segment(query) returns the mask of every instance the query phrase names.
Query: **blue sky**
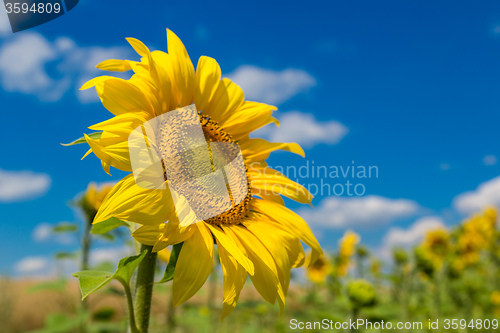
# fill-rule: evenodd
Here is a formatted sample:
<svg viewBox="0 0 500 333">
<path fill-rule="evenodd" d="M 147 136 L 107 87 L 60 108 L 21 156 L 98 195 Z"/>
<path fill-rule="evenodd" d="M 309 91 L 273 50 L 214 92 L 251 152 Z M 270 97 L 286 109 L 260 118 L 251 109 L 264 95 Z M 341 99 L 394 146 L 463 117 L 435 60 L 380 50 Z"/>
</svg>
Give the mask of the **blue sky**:
<svg viewBox="0 0 500 333">
<path fill-rule="evenodd" d="M 500 165 L 495 161 L 500 155 L 498 127 L 500 116 L 500 6 L 498 2 L 438 1 L 419 2 L 403 1 L 309 2 L 296 5 L 281 2 L 221 3 L 206 2 L 197 4 L 151 2 L 101 2 L 86 0 L 62 17 L 31 30 L 13 34 L 7 31 L 4 13 L 0 14 L 0 98 L 3 120 L 0 183 L 0 252 L 9 254 L 0 260 L 0 272 L 15 274 L 35 272 L 21 269 L 19 263 L 28 258 L 45 258 L 62 248 L 75 248 L 71 243 L 52 239 L 37 239 L 33 232 L 42 224 L 78 219 L 66 203 L 93 181 L 100 182 L 117 180 L 124 175 L 115 169 L 112 178 L 105 174 L 94 155 L 80 162 L 86 147 L 62 147 L 58 143 L 71 141 L 89 131 L 85 127 L 111 117 L 92 94 L 77 91 L 82 82 L 100 73 L 92 67 L 105 58 L 136 58 L 124 37 L 136 37 L 153 49 L 167 50 L 165 28 L 170 28 L 182 39 L 194 63 L 202 54 L 216 58 L 224 74 L 242 86 L 248 98 L 276 104 L 280 109 L 275 116 L 283 122 L 280 130 L 265 128 L 259 133 L 265 137 L 301 142 L 306 149 L 306 159 L 283 153 L 274 154 L 268 162 L 274 166 L 314 164 L 331 166 L 377 166 L 378 179 L 325 179 L 331 186 L 348 181 L 364 184 L 364 196 L 318 195 L 314 200 L 315 209 L 288 203 L 307 219 L 325 248 L 333 248 L 346 229 L 353 229 L 378 254 L 386 255 L 389 245 L 412 245 L 428 228 L 459 223 L 463 217 L 488 204 L 500 205 Z M 304 185 L 318 183 L 319 179 L 298 179 Z"/>
</svg>

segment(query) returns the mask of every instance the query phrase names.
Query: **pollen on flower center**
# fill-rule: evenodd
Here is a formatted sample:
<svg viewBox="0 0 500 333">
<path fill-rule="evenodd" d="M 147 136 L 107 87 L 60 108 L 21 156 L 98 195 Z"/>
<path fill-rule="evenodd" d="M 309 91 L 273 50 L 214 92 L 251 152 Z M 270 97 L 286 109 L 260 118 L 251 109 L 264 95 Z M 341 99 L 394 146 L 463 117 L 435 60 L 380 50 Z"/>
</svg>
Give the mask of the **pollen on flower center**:
<svg viewBox="0 0 500 333">
<path fill-rule="evenodd" d="M 220 127 L 215 121 L 204 115 L 192 113 L 192 109 L 183 108 L 176 110 L 176 116 L 160 118 L 156 126 L 159 132 L 155 141 L 162 163 L 164 180 L 168 180 L 168 186 L 178 194 L 188 199 L 191 208 L 199 219 L 211 224 L 217 225 L 238 224 L 247 217 L 252 196 L 248 179 L 248 167 L 244 164 L 239 147 L 229 134 Z M 240 159 L 241 163 L 232 163 Z M 211 176 L 214 171 L 217 175 Z M 198 132 L 201 127 L 202 133 Z"/>
<path fill-rule="evenodd" d="M 234 207 L 228 210 L 223 213 L 204 221 L 214 225 L 234 224 L 238 224 L 248 215 L 251 196 L 250 185 L 247 178 L 248 192 L 246 196 L 239 204 L 235 205 L 230 189 L 228 189 L 229 194 Z M 200 121 L 205 138 L 209 142 L 224 142 L 235 143 L 235 142 L 228 133 L 223 130 L 217 123 L 206 116 L 200 115 Z"/>
</svg>

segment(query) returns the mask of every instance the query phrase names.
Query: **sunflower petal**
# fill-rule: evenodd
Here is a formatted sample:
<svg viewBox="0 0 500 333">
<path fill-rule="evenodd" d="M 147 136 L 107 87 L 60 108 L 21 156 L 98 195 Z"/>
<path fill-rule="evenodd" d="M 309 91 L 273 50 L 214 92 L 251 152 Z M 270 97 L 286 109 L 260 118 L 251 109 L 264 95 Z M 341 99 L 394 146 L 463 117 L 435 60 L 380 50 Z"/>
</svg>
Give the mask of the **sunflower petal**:
<svg viewBox="0 0 500 333">
<path fill-rule="evenodd" d="M 223 128 L 225 125 L 225 120 L 237 110 L 244 102 L 244 94 L 241 88 L 229 79 L 223 78 L 220 82 L 209 104 L 205 108 L 204 113 L 217 120 L 218 124 Z"/>
<path fill-rule="evenodd" d="M 140 227 L 132 233 L 132 237 L 140 243 L 151 246 L 155 245 L 155 244 L 161 236 L 165 225 L 163 223 L 158 225 L 144 225 Z"/>
<path fill-rule="evenodd" d="M 118 78 L 112 78 L 99 83 L 96 87 L 96 91 L 100 98 L 104 107 L 109 111 L 115 115 L 117 115 L 129 112 L 140 111 L 145 111 L 151 114 L 154 114 L 151 104 L 141 91 L 141 90 L 129 81 Z"/>
<path fill-rule="evenodd" d="M 238 239 L 242 246 L 246 249 L 247 255 L 254 265 L 255 273 L 251 278 L 252 282 L 259 293 L 264 299 L 270 303 L 274 304 L 277 297 L 281 307 L 285 302 L 285 298 L 282 286 L 279 279 L 276 264 L 272 256 L 259 239 L 255 237 L 252 233 L 245 228 L 240 226 L 232 226 L 225 229 L 231 233 L 232 233 L 232 237 Z"/>
<path fill-rule="evenodd" d="M 197 110 L 201 111 L 205 109 L 205 108 L 212 98 L 216 90 L 221 79 L 221 70 L 219 65 L 214 58 L 204 56 L 200 56 L 198 63 L 195 78 L 195 91 L 194 102 L 197 108 Z"/>
<path fill-rule="evenodd" d="M 115 144 L 104 146 L 100 143 L 101 139 L 93 140 L 85 134 L 84 135 L 93 153 L 104 163 L 109 166 L 112 166 L 118 169 L 125 171 L 132 171 L 129 156 L 129 151 L 127 142 L 119 141 Z M 108 172 L 109 174 L 109 167 Z"/>
<path fill-rule="evenodd" d="M 306 155 L 303 150 L 298 144 L 294 143 L 273 143 L 260 138 L 248 138 L 248 137 L 239 141 L 239 143 L 242 151 L 242 155 L 251 162 L 264 160 L 268 158 L 271 152 L 278 150 L 285 150 L 299 155 L 303 157 Z"/>
<path fill-rule="evenodd" d="M 250 204 L 250 208 L 265 215 L 274 220 L 284 227 L 286 230 L 300 239 L 311 248 L 311 256 L 309 261 L 309 265 L 315 262 L 323 252 L 318 242 L 306 222 L 298 215 L 289 209 L 273 202 L 264 200 L 252 200 Z"/>
<path fill-rule="evenodd" d="M 250 275 L 254 275 L 254 267 L 252 263 L 239 249 L 232 239 L 225 234 L 223 230 L 219 229 L 219 227 L 211 225 L 207 223 L 206 225 L 215 237 L 220 245 L 225 248 L 225 249 L 232 257 L 236 259 L 239 263 Z"/>
<path fill-rule="evenodd" d="M 313 198 L 312 194 L 303 186 L 291 180 L 281 173 L 273 169 L 269 168 L 257 169 L 259 168 L 252 168 L 247 173 L 251 187 L 255 189 L 256 192 L 280 194 L 301 203 L 310 204 Z"/>
<path fill-rule="evenodd" d="M 94 220 L 95 224 L 113 217 L 115 217 L 123 221 L 134 222 L 145 225 L 158 225 L 170 219 L 174 209 L 169 190 L 163 189 L 145 189 L 135 184 L 135 180 L 133 174 L 129 174 L 114 186 L 103 202 Z"/>
<path fill-rule="evenodd" d="M 172 84 L 172 88 L 174 95 L 178 97 L 177 101 L 178 105 L 173 108 L 186 106 L 192 104 L 195 90 L 195 78 L 194 67 L 190 59 L 185 47 L 179 37 L 172 32 L 171 30 L 167 29 L 168 56 L 169 60 L 167 64 L 169 64 L 171 69 L 169 72 Z"/>
<path fill-rule="evenodd" d="M 231 254 L 220 244 L 219 240 L 217 240 L 217 244 L 223 276 L 223 306 L 221 320 L 228 316 L 234 309 L 237 303 L 241 291 L 246 281 L 247 276 L 247 272 Z"/>
<path fill-rule="evenodd" d="M 277 110 L 277 108 L 273 106 L 262 103 L 253 102 L 249 101 L 245 101 L 238 110 L 229 116 L 224 125 L 225 129 L 234 137 L 238 137 L 247 134 L 272 122 L 279 126 L 279 122 L 274 118 L 272 116 L 273 111 Z"/>
<path fill-rule="evenodd" d="M 103 61 L 97 65 L 96 64 L 96 68 L 103 70 L 110 71 L 123 72 L 131 70 L 132 68 L 129 61 L 127 60 L 109 59 Z"/>
<path fill-rule="evenodd" d="M 184 241 L 177 263 L 174 275 L 173 284 L 173 303 L 174 307 L 183 303 L 189 299 L 202 287 L 213 268 L 214 260 L 214 250 L 213 239 L 211 234 L 203 223 L 196 223 L 194 232 L 192 236 Z"/>
<path fill-rule="evenodd" d="M 96 77 L 90 80 L 83 84 L 80 90 L 85 90 L 100 85 L 108 80 L 112 79 L 116 79 L 116 77 L 103 75 L 105 76 L 102 76 Z"/>
<path fill-rule="evenodd" d="M 126 38 L 127 41 L 138 54 L 142 56 L 147 58 L 149 56 L 150 52 L 150 51 L 146 45 L 139 40 L 134 38 Z"/>
</svg>

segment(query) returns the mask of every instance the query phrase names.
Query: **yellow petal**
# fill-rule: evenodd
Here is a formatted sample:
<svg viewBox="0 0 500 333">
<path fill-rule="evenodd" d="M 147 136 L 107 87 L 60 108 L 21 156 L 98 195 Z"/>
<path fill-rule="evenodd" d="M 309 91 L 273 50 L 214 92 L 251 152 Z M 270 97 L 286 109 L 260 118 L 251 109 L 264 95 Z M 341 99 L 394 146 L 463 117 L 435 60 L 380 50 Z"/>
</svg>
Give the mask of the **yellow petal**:
<svg viewBox="0 0 500 333">
<path fill-rule="evenodd" d="M 171 30 L 167 29 L 168 56 L 169 60 L 165 65 L 170 65 L 170 69 L 169 73 L 172 84 L 172 92 L 176 98 L 178 105 L 174 105 L 174 108 L 186 106 L 192 104 L 193 102 L 195 90 L 195 78 L 194 67 L 182 42 Z"/>
<path fill-rule="evenodd" d="M 254 267 L 252 263 L 241 251 L 237 246 L 233 240 L 225 234 L 223 230 L 216 226 L 213 226 L 207 223 L 206 225 L 215 237 L 219 244 L 226 249 L 230 255 L 236 259 L 240 264 L 250 275 L 254 275 Z"/>
<path fill-rule="evenodd" d="M 82 160 L 86 157 L 91 153 L 92 153 L 92 149 L 90 148 L 84 155 L 81 159 Z"/>
<path fill-rule="evenodd" d="M 96 68 L 103 70 L 110 71 L 123 72 L 131 70 L 132 68 L 129 61 L 127 60 L 109 59 L 104 61 L 103 61 L 96 66 Z"/>
<path fill-rule="evenodd" d="M 267 301 L 274 304 L 277 297 L 281 306 L 283 306 L 285 302 L 284 292 L 278 276 L 278 270 L 275 261 L 269 252 L 261 242 L 261 241 L 245 228 L 240 226 L 232 226 L 224 229 L 232 233 L 232 237 L 238 239 L 242 246 L 246 249 L 247 255 L 254 265 L 255 273 L 251 278 L 252 281 L 259 294 Z"/>
<path fill-rule="evenodd" d="M 145 111 L 150 114 L 154 114 L 153 108 L 148 100 L 141 91 L 141 90 L 129 81 L 117 78 L 106 80 L 96 85 L 96 90 L 102 102 L 103 106 L 115 115 L 123 114 L 128 112 Z"/>
<path fill-rule="evenodd" d="M 161 242 L 163 243 L 162 246 L 168 246 L 177 244 L 182 242 L 186 240 L 192 236 L 196 229 L 197 228 L 192 225 L 181 227 L 179 223 L 176 223 L 171 219 L 166 225 Z"/>
<path fill-rule="evenodd" d="M 273 106 L 257 102 L 245 101 L 237 111 L 230 115 L 225 122 L 224 127 L 233 137 L 238 137 L 247 134 L 272 122 L 278 125 L 278 121 L 272 117 L 272 112 L 278 109 Z"/>
<path fill-rule="evenodd" d="M 228 316 L 234 309 L 237 303 L 241 291 L 246 281 L 247 276 L 247 272 L 231 254 L 223 247 L 217 239 L 217 244 L 220 260 L 223 276 L 223 306 L 221 320 Z"/>
<path fill-rule="evenodd" d="M 212 235 L 208 230 L 203 222 L 194 224 L 195 230 L 191 238 L 185 240 L 179 255 L 174 275 L 173 284 L 173 305 L 177 306 L 183 303 L 189 299 L 202 287 L 213 268 L 214 258 L 214 247 Z"/>
<path fill-rule="evenodd" d="M 144 225 L 140 227 L 131 234 L 139 243 L 152 246 L 156 243 L 161 236 L 163 231 L 165 227 L 165 224 L 161 224 L 157 225 Z"/>
<path fill-rule="evenodd" d="M 301 203 L 310 204 L 313 198 L 313 197 L 307 189 L 301 185 L 291 180 L 276 170 L 269 168 L 260 169 L 258 168 L 253 168 L 248 171 L 247 175 L 252 188 L 254 188 L 259 194 L 258 190 L 263 193 L 269 193 L 280 194 Z"/>
<path fill-rule="evenodd" d="M 148 114 L 144 112 L 137 113 L 127 113 L 119 115 L 102 122 L 93 125 L 88 128 L 97 131 L 105 131 L 113 134 L 119 136 L 123 136 L 123 140 L 127 140 L 131 132 L 139 126 L 144 123 L 148 120 Z"/>
<path fill-rule="evenodd" d="M 110 164 L 106 163 L 105 161 L 101 160 L 101 163 L 104 170 L 107 174 L 111 175 L 110 172 Z"/>
<path fill-rule="evenodd" d="M 299 216 L 289 209 L 283 206 L 270 201 L 254 199 L 250 203 L 250 208 L 267 216 L 276 221 L 285 228 L 285 230 L 296 236 L 311 248 L 311 257 L 308 264 L 313 264 L 323 252 L 318 242 L 306 222 Z"/>
<path fill-rule="evenodd" d="M 100 76 L 92 79 L 83 84 L 80 90 L 84 90 L 100 85 L 106 81 L 112 79 L 116 79 L 116 77 L 110 76 Z"/>
<path fill-rule="evenodd" d="M 225 127 L 225 120 L 237 110 L 244 102 L 244 94 L 241 88 L 229 79 L 224 78 L 219 84 L 209 104 L 205 108 L 204 113 L 216 120 L 221 127 Z"/>
<path fill-rule="evenodd" d="M 157 189 L 155 190 L 142 188 L 135 184 L 135 180 L 133 174 L 129 174 L 114 186 L 103 202 L 94 220 L 95 224 L 113 217 L 124 221 L 137 223 L 145 225 L 158 225 L 169 220 L 174 209 L 169 190 L 163 189 Z"/>
<path fill-rule="evenodd" d="M 147 46 L 139 40 L 134 38 L 126 38 L 126 39 L 136 52 L 140 55 L 144 57 L 148 57 L 150 53 L 150 52 Z"/>
<path fill-rule="evenodd" d="M 260 138 L 247 138 L 239 141 L 240 146 L 242 151 L 242 155 L 249 161 L 259 161 L 264 160 L 268 158 L 271 152 L 278 150 L 284 150 L 292 152 L 299 155 L 303 157 L 305 156 L 303 149 L 299 145 L 295 143 L 272 143 Z"/>
<path fill-rule="evenodd" d="M 207 105 L 210 101 L 215 93 L 216 90 L 221 79 L 221 70 L 219 65 L 215 59 L 205 56 L 201 56 L 198 62 L 195 79 L 195 91 L 194 102 L 196 106 L 198 111 L 204 110 Z"/>
<path fill-rule="evenodd" d="M 103 162 L 108 166 L 112 166 L 118 169 L 125 171 L 132 171 L 129 155 L 128 142 L 126 141 L 119 141 L 115 144 L 112 144 L 105 146 L 100 143 L 100 139 L 94 140 L 84 134 L 85 137 L 94 154 Z"/>
<path fill-rule="evenodd" d="M 265 191 L 260 189 L 254 188 L 250 188 L 251 192 L 253 196 L 257 196 L 263 199 L 272 201 L 281 205 L 285 205 L 283 198 L 278 194 L 271 191 Z"/>
</svg>

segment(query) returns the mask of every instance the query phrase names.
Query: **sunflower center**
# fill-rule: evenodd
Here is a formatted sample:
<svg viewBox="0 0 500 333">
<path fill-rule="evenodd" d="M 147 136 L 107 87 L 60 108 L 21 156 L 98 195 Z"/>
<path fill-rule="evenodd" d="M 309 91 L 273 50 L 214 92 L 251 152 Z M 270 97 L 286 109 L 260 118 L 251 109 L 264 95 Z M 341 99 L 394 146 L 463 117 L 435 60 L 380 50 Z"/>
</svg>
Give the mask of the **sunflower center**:
<svg viewBox="0 0 500 333">
<path fill-rule="evenodd" d="M 234 200 L 229 186 L 227 186 L 229 195 L 232 203 L 232 208 L 218 215 L 204 221 L 214 225 L 219 225 L 238 224 L 248 215 L 251 196 L 250 185 L 247 178 L 248 192 L 246 196 L 241 202 L 234 206 Z M 200 115 L 200 121 L 205 138 L 207 142 L 223 142 L 236 143 L 227 132 L 226 132 L 214 121 L 205 116 Z"/>
</svg>

